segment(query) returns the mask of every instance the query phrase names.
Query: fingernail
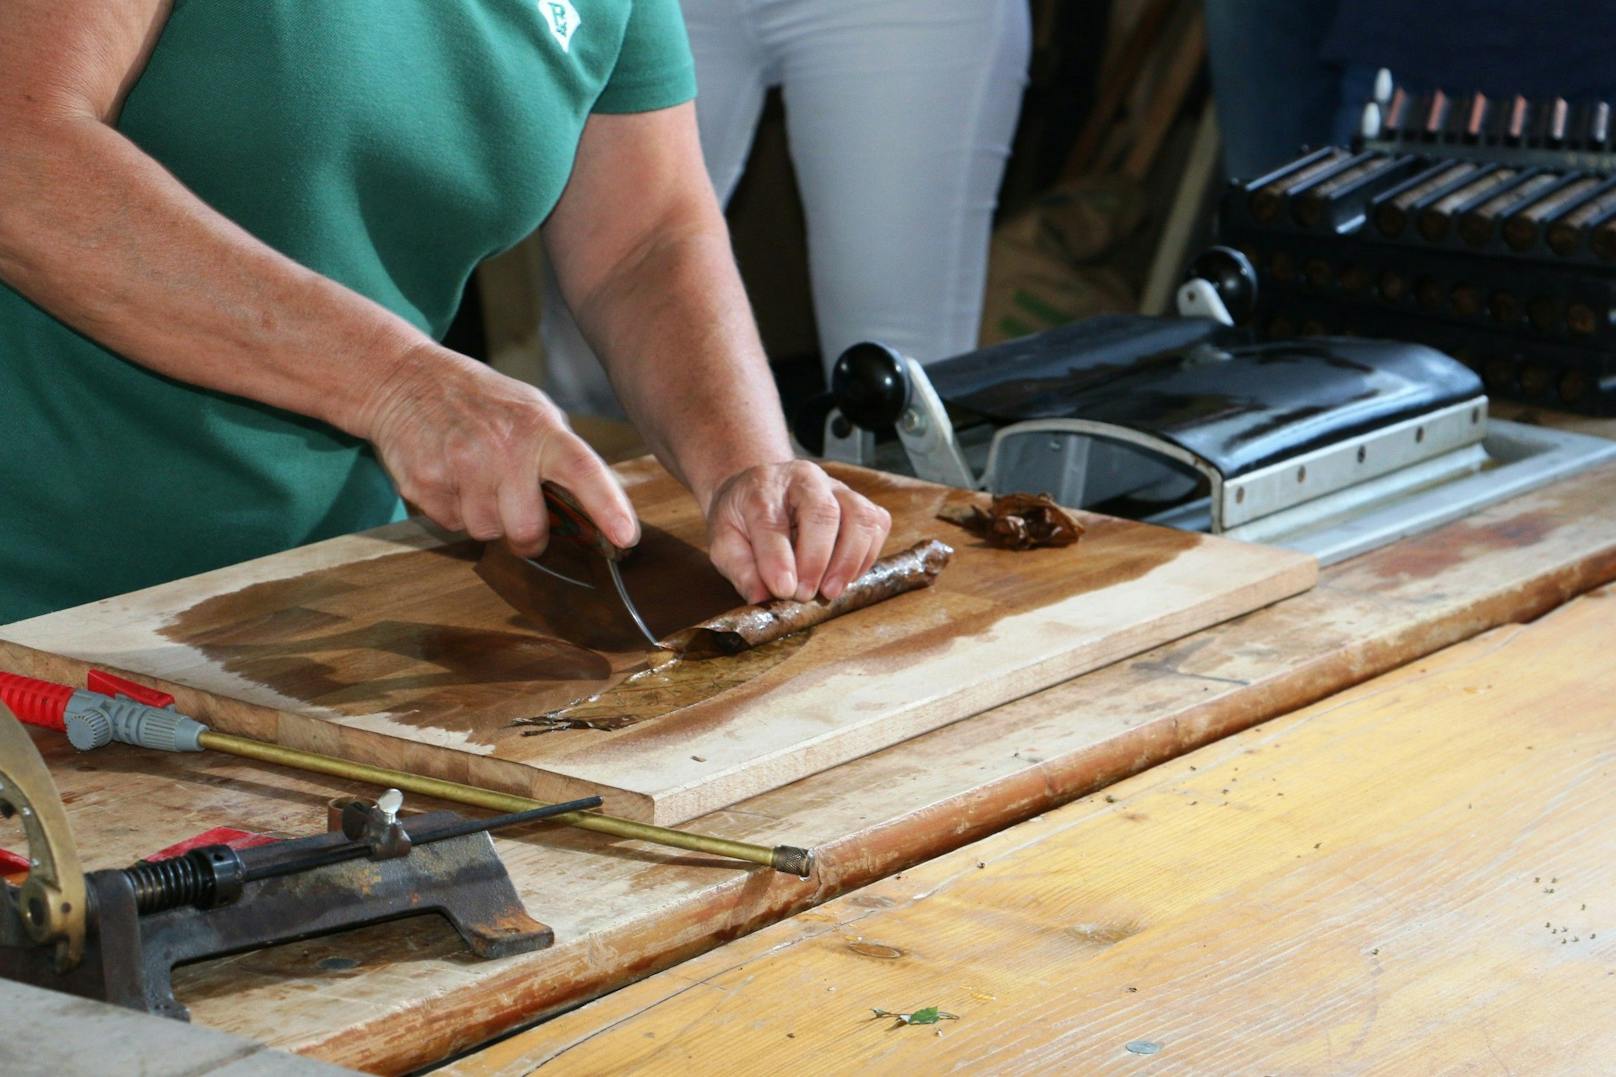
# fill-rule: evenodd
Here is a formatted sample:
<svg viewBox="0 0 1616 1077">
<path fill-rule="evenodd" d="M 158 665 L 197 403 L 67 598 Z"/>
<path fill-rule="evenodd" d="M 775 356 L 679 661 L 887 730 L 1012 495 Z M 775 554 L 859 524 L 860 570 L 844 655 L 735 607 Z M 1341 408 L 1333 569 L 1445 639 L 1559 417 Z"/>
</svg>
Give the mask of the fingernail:
<svg viewBox="0 0 1616 1077">
<path fill-rule="evenodd" d="M 802 582 L 800 582 L 795 592 L 795 600 L 799 602 L 809 602 L 814 596 L 814 590 Z"/>
<path fill-rule="evenodd" d="M 777 577 L 773 591 L 774 595 L 791 595 L 796 591 L 797 585 L 796 577 L 794 572 L 786 571 Z"/>
<path fill-rule="evenodd" d="M 841 580 L 833 578 L 827 578 L 822 582 L 820 593 L 827 599 L 835 599 L 844 589 L 845 585 Z"/>
<path fill-rule="evenodd" d="M 615 537 L 613 542 L 620 547 L 630 547 L 637 544 L 638 537 L 636 523 L 632 518 L 619 516 L 613 527 Z"/>
</svg>

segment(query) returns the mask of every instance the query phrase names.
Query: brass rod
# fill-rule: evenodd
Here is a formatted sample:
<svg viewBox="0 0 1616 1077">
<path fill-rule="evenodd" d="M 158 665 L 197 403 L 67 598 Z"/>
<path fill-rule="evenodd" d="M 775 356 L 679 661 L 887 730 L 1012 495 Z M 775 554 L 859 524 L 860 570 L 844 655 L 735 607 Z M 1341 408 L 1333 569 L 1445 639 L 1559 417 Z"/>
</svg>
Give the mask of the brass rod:
<svg viewBox="0 0 1616 1077">
<path fill-rule="evenodd" d="M 521 811 L 543 806 L 543 801 L 389 768 L 359 763 L 208 729 L 198 737 L 202 747 L 268 763 L 296 768 L 503 812 Z M 806 876 L 812 872 L 813 851 L 790 846 L 765 847 L 760 845 L 692 833 L 592 812 L 574 811 L 557 815 L 550 821 L 626 839 L 642 841 L 761 864 L 789 874 Z"/>
</svg>

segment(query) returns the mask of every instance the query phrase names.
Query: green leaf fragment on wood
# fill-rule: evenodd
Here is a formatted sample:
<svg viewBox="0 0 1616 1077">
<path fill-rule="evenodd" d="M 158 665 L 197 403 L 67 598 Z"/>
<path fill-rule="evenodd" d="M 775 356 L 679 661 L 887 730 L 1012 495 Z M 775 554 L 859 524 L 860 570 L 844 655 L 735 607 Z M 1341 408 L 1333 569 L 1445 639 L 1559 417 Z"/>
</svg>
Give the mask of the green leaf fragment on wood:
<svg viewBox="0 0 1616 1077">
<path fill-rule="evenodd" d="M 935 1006 L 930 1006 L 908 1013 L 890 1011 L 878 1008 L 872 1009 L 876 1018 L 892 1017 L 904 1025 L 933 1025 L 942 1020 L 959 1020 L 958 1015 L 941 1010 Z"/>
</svg>

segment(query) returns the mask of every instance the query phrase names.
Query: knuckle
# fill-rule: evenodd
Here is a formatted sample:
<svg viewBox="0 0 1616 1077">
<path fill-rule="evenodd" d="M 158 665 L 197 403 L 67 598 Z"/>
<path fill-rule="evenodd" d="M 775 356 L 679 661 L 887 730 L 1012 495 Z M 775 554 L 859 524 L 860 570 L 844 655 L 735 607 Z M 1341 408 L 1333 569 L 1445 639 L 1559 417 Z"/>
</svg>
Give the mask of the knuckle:
<svg viewBox="0 0 1616 1077">
<path fill-rule="evenodd" d="M 544 432 L 540 448 L 541 469 L 545 474 L 573 478 L 595 470 L 596 456 L 584 441 L 569 431 L 551 429 Z"/>
<path fill-rule="evenodd" d="M 842 519 L 843 515 L 841 507 L 833 498 L 820 501 L 816 501 L 806 507 L 799 515 L 799 520 L 806 523 L 821 525 L 837 525 Z"/>
<path fill-rule="evenodd" d="M 775 499 L 759 499 L 754 502 L 748 515 L 759 525 L 768 530 L 782 532 L 788 530 L 790 521 L 785 506 Z"/>
<path fill-rule="evenodd" d="M 452 486 L 448 471 L 441 459 L 434 457 L 412 469 L 406 480 L 407 487 L 425 497 L 437 491 L 445 491 Z"/>
<path fill-rule="evenodd" d="M 513 523 L 505 528 L 505 535 L 512 542 L 525 548 L 538 544 L 546 533 L 536 520 L 522 520 Z"/>
<path fill-rule="evenodd" d="M 483 455 L 468 441 L 458 439 L 446 447 L 443 460 L 443 469 L 447 474 L 462 475 L 477 469 Z"/>
</svg>

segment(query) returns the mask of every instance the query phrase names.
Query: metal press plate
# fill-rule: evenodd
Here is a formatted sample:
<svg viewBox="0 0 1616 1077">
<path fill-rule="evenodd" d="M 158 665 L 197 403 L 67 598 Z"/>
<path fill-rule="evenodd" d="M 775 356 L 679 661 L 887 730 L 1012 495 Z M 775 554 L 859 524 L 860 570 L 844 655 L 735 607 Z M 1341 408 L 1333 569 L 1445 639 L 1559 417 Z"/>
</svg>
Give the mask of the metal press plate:
<svg viewBox="0 0 1616 1077">
<path fill-rule="evenodd" d="M 1433 474 L 1427 483 L 1413 482 L 1379 500 L 1348 506 L 1325 499 L 1223 533 L 1226 537 L 1266 543 L 1313 554 L 1323 565 L 1338 562 L 1411 535 L 1439 527 L 1490 505 L 1514 497 L 1604 463 L 1616 461 L 1616 442 L 1592 436 L 1492 419 L 1482 445 L 1487 459 L 1465 474 L 1443 478 Z"/>
</svg>

